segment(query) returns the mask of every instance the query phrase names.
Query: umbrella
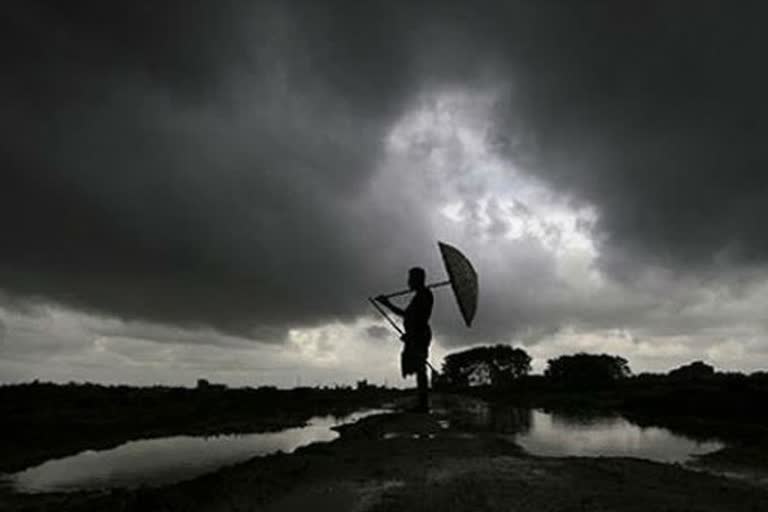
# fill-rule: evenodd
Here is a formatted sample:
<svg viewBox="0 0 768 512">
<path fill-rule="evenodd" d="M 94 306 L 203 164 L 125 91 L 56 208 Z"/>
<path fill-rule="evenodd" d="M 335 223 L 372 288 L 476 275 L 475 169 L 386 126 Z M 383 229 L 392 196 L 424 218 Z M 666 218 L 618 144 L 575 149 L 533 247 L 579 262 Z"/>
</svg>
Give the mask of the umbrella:
<svg viewBox="0 0 768 512">
<path fill-rule="evenodd" d="M 460 311 L 467 327 L 470 327 L 476 313 L 478 298 L 478 278 L 477 273 L 467 258 L 456 248 L 439 241 L 438 244 L 449 279 L 449 282 L 452 288 Z"/>
<path fill-rule="evenodd" d="M 459 309 L 467 327 L 470 327 L 476 313 L 478 297 L 478 278 L 477 273 L 467 258 L 455 247 L 439 241 L 438 245 L 449 280 L 428 284 L 427 288 L 434 288 L 451 285 Z M 384 315 L 397 330 L 401 331 L 397 325 L 392 321 L 373 299 L 369 299 L 374 306 Z M 411 290 L 402 290 L 385 296 L 389 298 L 405 295 L 414 292 Z"/>
</svg>

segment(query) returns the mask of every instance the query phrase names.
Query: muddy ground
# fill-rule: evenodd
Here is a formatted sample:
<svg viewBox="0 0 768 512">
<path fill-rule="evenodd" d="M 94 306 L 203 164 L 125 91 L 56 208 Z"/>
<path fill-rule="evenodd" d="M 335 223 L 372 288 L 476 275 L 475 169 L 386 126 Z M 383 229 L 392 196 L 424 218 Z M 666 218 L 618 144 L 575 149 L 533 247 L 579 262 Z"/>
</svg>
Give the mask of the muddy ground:
<svg viewBox="0 0 768 512">
<path fill-rule="evenodd" d="M 405 511 L 409 510 L 492 511 L 768 511 L 768 489 L 758 481 L 728 478 L 684 467 L 625 458 L 539 458 L 524 453 L 510 438 L 463 425 L 461 419 L 451 415 L 458 408 L 444 402 L 462 398 L 449 397 L 430 415 L 402 412 L 368 417 L 355 424 L 339 427 L 341 435 L 335 442 L 308 446 L 293 453 L 258 458 L 188 482 L 156 489 L 100 493 L 53 494 L 24 496 L 6 493 L 0 497 L 0 510 L 231 511 Z M 738 464 L 739 452 L 730 463 Z"/>
</svg>

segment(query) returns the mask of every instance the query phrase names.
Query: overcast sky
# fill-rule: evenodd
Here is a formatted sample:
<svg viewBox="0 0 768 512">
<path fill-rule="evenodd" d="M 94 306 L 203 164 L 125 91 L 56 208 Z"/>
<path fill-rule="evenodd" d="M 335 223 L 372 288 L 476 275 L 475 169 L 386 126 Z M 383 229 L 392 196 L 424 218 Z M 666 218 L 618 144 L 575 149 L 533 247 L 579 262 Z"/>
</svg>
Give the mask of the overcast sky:
<svg viewBox="0 0 768 512">
<path fill-rule="evenodd" d="M 448 352 L 480 343 L 509 343 L 526 348 L 540 371 L 549 357 L 581 351 L 623 354 L 634 371 L 662 371 L 699 358 L 725 370 L 768 369 L 768 182 L 766 30 L 765 2 L 571 2 L 511 1 L 103 2 L 18 1 L 3 6 L 0 93 L 0 381 L 57 380 L 193 385 L 199 376 L 236 385 L 349 384 L 360 378 L 400 385 L 397 339 L 366 302 L 368 296 L 403 288 L 408 267 L 424 265 L 431 280 L 445 279 L 436 244 L 439 239 L 462 249 L 480 274 L 480 302 L 474 327 L 464 327 L 449 291 L 436 291 L 434 365 Z"/>
</svg>

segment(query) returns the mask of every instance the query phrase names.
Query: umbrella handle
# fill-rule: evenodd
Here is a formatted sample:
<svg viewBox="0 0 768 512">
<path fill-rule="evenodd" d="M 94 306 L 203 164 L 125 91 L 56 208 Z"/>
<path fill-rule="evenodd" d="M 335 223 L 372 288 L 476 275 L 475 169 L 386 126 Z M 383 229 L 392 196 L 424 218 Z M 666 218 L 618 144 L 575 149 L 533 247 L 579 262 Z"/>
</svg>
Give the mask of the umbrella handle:
<svg viewBox="0 0 768 512">
<path fill-rule="evenodd" d="M 414 292 L 413 290 L 407 289 L 385 295 L 383 295 L 387 298 L 391 298 L 406 295 Z M 448 280 L 437 282 L 426 285 L 427 288 L 435 288 L 450 285 L 452 281 Z"/>
<path fill-rule="evenodd" d="M 404 332 L 391 318 L 373 298 L 369 297 L 368 299 L 371 304 L 376 308 L 378 312 L 388 320 L 391 325 L 401 336 Z"/>
</svg>

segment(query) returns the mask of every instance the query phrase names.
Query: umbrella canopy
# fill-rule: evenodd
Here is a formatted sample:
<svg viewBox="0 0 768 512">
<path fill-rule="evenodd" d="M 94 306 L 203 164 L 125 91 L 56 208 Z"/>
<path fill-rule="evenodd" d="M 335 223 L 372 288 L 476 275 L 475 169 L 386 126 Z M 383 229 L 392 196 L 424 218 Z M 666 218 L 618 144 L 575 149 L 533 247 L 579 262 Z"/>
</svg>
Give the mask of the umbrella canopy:
<svg viewBox="0 0 768 512">
<path fill-rule="evenodd" d="M 438 242 L 439 249 L 441 253 L 446 271 L 460 311 L 467 326 L 470 327 L 475 315 L 477 309 L 478 295 L 478 278 L 477 273 L 467 258 L 456 248 L 448 244 L 442 242 Z"/>
</svg>

